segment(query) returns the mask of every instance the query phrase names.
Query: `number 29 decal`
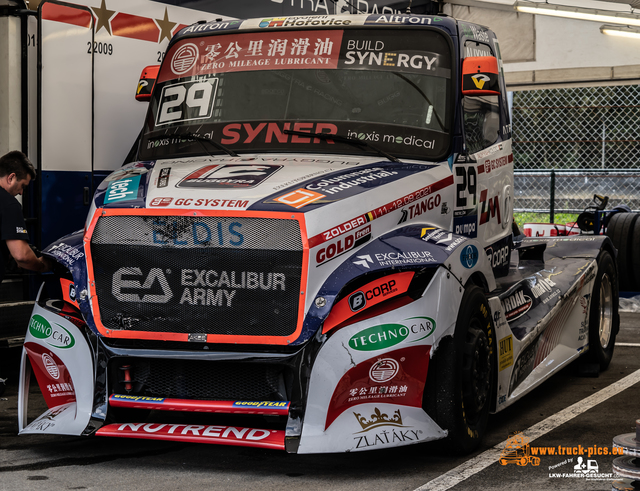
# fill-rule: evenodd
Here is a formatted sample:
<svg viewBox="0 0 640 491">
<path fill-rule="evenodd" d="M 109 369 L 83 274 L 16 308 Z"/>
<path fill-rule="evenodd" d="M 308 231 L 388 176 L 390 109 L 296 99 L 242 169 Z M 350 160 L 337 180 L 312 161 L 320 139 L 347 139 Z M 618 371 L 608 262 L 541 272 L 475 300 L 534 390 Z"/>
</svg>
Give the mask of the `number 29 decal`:
<svg viewBox="0 0 640 491">
<path fill-rule="evenodd" d="M 210 78 L 168 85 L 163 88 L 160 96 L 159 107 L 156 120 L 156 126 L 193 120 L 210 118 L 218 86 L 218 78 Z"/>
</svg>

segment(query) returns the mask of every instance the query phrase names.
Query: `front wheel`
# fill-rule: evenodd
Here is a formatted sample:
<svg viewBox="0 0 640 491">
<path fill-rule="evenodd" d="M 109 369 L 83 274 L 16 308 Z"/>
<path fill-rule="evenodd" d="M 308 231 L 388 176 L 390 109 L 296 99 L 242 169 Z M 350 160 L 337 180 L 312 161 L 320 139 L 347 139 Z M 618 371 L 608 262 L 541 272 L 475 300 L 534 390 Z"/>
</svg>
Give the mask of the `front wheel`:
<svg viewBox="0 0 640 491">
<path fill-rule="evenodd" d="M 458 314 L 454 336 L 442 339 L 430 363 L 424 406 L 426 411 L 440 427 L 448 431 L 447 444 L 455 453 L 470 453 L 478 447 L 485 432 L 495 386 L 496 368 L 494 349 L 495 344 L 493 327 L 487 301 L 483 291 L 480 287 L 473 285 L 465 290 Z"/>
<path fill-rule="evenodd" d="M 613 355 L 615 340 L 619 328 L 618 297 L 618 278 L 615 263 L 609 251 L 602 251 L 599 256 L 596 275 L 593 288 L 589 316 L 589 350 L 586 357 L 588 362 L 597 363 L 601 371 L 607 370 Z"/>
</svg>

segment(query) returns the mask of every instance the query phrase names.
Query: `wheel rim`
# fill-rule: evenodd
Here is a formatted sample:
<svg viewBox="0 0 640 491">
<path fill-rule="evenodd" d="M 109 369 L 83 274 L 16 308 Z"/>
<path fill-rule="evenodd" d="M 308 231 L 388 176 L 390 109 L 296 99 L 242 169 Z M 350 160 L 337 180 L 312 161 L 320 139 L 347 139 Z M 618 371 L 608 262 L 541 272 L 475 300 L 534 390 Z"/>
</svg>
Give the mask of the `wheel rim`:
<svg viewBox="0 0 640 491">
<path fill-rule="evenodd" d="M 599 294 L 600 298 L 599 299 L 599 338 L 602 348 L 607 348 L 610 340 L 612 330 L 613 306 L 612 285 L 609 277 L 606 273 L 602 276 Z"/>
<path fill-rule="evenodd" d="M 491 383 L 491 351 L 487 337 L 476 321 L 468 332 L 466 355 L 467 359 L 465 365 L 465 395 L 464 402 L 468 421 L 473 424 L 479 419 L 483 410 L 489 399 Z"/>
</svg>

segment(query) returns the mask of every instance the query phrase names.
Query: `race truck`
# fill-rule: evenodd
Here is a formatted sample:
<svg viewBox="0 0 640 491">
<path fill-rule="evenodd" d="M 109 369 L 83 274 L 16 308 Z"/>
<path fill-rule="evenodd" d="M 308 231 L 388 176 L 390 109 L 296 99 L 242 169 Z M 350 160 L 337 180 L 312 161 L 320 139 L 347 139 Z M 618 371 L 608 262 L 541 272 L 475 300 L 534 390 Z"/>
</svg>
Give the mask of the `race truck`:
<svg viewBox="0 0 640 491">
<path fill-rule="evenodd" d="M 106 178 L 95 193 L 85 227 L 52 243 L 43 252 L 57 261 L 57 270 L 42 286 L 26 334 L 22 358 L 19 409 L 19 433 L 111 436 L 277 448 L 293 453 L 345 452 L 386 448 L 442 439 L 455 451 L 470 452 L 481 443 L 489 415 L 507 408 L 573 360 L 604 370 L 610 362 L 619 325 L 616 251 L 607 237 L 591 235 L 527 239 L 513 231 L 513 162 L 507 101 L 498 41 L 490 29 L 444 16 L 363 14 L 359 15 L 287 17 L 196 23 L 174 35 L 161 65 L 144 68 L 135 96 L 151 103 L 129 162 Z M 49 410 L 31 421 L 28 402 L 30 374 L 34 373 Z"/>
</svg>

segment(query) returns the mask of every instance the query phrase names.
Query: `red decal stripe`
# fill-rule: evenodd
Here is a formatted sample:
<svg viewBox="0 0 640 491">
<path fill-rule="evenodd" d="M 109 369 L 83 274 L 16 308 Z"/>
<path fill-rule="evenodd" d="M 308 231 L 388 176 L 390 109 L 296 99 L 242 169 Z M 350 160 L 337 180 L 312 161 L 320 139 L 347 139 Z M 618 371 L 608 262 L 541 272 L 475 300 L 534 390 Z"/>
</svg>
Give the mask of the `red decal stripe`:
<svg viewBox="0 0 640 491">
<path fill-rule="evenodd" d="M 480 174 L 481 174 L 485 172 L 485 164 L 481 164 L 477 166 L 477 173 Z"/>
<path fill-rule="evenodd" d="M 123 37 L 154 42 L 158 42 L 160 31 L 157 25 L 152 19 L 120 12 L 110 22 L 113 35 Z"/>
<path fill-rule="evenodd" d="M 453 176 L 451 175 L 437 182 L 406 195 L 376 209 L 347 221 L 331 229 L 321 233 L 309 239 L 309 247 L 313 248 L 327 241 L 335 238 L 365 223 L 381 217 L 396 210 L 436 192 L 453 184 Z"/>
<path fill-rule="evenodd" d="M 60 280 L 62 291 L 63 299 L 67 302 L 73 305 L 79 309 L 80 309 L 78 303 L 70 298 L 70 288 L 73 284 L 74 283 L 70 280 L 65 279 L 61 278 Z"/>
<path fill-rule="evenodd" d="M 224 401 L 190 400 L 179 399 L 143 397 L 113 394 L 109 399 L 109 405 L 113 407 L 122 407 L 138 409 L 146 409 L 172 411 L 205 412 L 211 413 L 240 414 L 283 415 L 287 415 L 289 410 L 290 401 L 273 402 L 271 401 Z M 281 404 L 276 406 L 273 404 Z"/>
<path fill-rule="evenodd" d="M 62 5 L 51 3 L 45 3 L 42 7 L 42 19 L 75 25 L 80 27 L 91 28 L 92 24 L 92 16 L 89 11 Z"/>
<path fill-rule="evenodd" d="M 176 34 L 177 33 L 181 30 L 187 27 L 189 27 L 189 25 L 181 24 L 180 23 L 177 27 L 176 26 L 172 32 L 172 34 Z"/>
<path fill-rule="evenodd" d="M 219 166 L 217 165 L 209 165 L 199 169 L 188 175 L 185 179 L 186 180 L 197 179 L 209 172 L 213 169 Z"/>
<path fill-rule="evenodd" d="M 145 423 L 125 423 L 123 424 L 110 424 L 102 427 L 95 433 L 99 436 L 106 436 L 158 440 L 203 443 L 276 449 L 284 450 L 285 430 L 270 430 L 223 426 L 174 424 Z"/>
<path fill-rule="evenodd" d="M 323 325 L 322 333 L 325 334 L 351 317 L 386 300 L 405 293 L 408 289 L 415 273 L 413 272 L 404 272 L 396 274 L 382 277 L 365 285 L 347 297 L 338 302 L 333 308 Z M 355 311 L 351 309 L 349 302 L 350 297 L 360 291 L 365 297 L 366 302 L 363 307 Z M 378 295 L 370 295 L 372 298 L 366 298 L 367 294 L 374 291 L 376 288 L 382 292 Z M 381 291 L 383 286 L 388 286 L 387 294 Z"/>
</svg>

